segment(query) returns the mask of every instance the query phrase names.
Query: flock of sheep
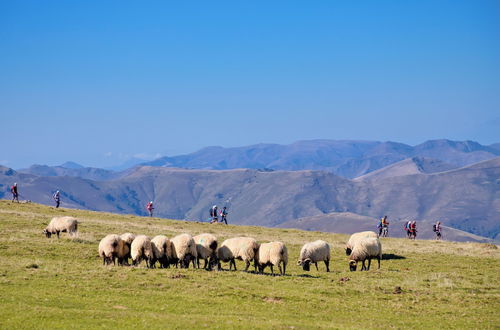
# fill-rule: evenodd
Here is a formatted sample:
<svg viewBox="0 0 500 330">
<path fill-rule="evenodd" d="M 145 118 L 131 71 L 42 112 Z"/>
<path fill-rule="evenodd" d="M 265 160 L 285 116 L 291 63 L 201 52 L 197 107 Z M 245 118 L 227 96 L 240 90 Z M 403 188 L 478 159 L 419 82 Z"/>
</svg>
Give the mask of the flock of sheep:
<svg viewBox="0 0 500 330">
<path fill-rule="evenodd" d="M 171 266 L 186 268 L 192 263 L 193 268 L 200 267 L 200 260 L 204 261 L 203 269 L 212 270 L 216 265 L 218 270 L 222 270 L 221 262 L 229 263 L 229 270 L 236 269 L 235 259 L 244 261 L 246 265 L 246 272 L 253 260 L 255 272 L 263 273 L 264 269 L 269 266 L 273 275 L 276 265 L 281 275 L 285 274 L 288 261 L 288 251 L 286 246 L 281 242 L 258 243 L 254 238 L 246 237 L 238 237 L 227 239 L 219 246 L 217 239 L 214 235 L 206 233 L 194 236 L 187 234 L 181 234 L 169 239 L 163 235 L 157 235 L 151 239 L 144 235 L 137 235 L 126 233 L 121 235 L 111 234 L 103 238 L 99 244 L 98 251 L 104 265 L 114 264 L 123 265 L 129 265 L 129 259 L 133 260 L 131 265 L 138 265 L 144 260 L 148 268 L 155 268 L 158 262 L 159 268 L 167 268 Z M 346 253 L 349 257 L 349 267 L 352 272 L 356 270 L 358 262 L 362 262 L 362 270 L 369 270 L 373 258 L 377 259 L 379 268 L 382 255 L 381 244 L 377 234 L 371 231 L 367 231 L 353 234 L 346 245 Z M 314 263 L 318 271 L 318 262 L 325 262 L 326 269 L 329 273 L 330 251 L 330 246 L 326 241 L 318 240 L 306 244 L 301 248 L 298 263 L 305 271 L 310 271 L 310 265 Z M 53 218 L 43 232 L 49 238 L 55 233 L 59 239 L 60 232 L 66 232 L 72 235 L 77 234 L 78 222 L 76 218 L 66 216 Z M 364 264 L 368 259 L 368 266 Z"/>
</svg>

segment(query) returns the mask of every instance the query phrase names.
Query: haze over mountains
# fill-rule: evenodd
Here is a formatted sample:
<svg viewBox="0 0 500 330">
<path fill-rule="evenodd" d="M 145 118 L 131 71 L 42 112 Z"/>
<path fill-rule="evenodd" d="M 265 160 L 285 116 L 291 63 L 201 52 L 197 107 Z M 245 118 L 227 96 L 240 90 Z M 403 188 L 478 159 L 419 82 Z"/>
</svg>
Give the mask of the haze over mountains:
<svg viewBox="0 0 500 330">
<path fill-rule="evenodd" d="M 24 170 L 16 171 L 4 167 L 0 168 L 0 198 L 9 198 L 8 186 L 19 181 L 21 198 L 51 205 L 51 192 L 61 189 L 63 206 L 94 210 L 145 215 L 144 204 L 153 199 L 156 204 L 155 214 L 161 217 L 202 221 L 208 219 L 208 210 L 211 205 L 228 205 L 230 209 L 230 222 L 237 224 L 286 227 L 349 233 L 358 230 L 375 228 L 377 218 L 385 214 L 389 215 L 394 235 L 402 235 L 402 222 L 409 219 L 419 220 L 422 237 L 432 238 L 431 223 L 439 219 L 448 227 L 447 238 L 457 240 L 485 240 L 467 233 L 499 239 L 500 228 L 500 151 L 494 146 L 482 146 L 474 142 L 430 141 L 415 147 L 391 142 L 321 141 L 301 141 L 290 146 L 262 145 L 238 148 L 207 148 L 193 154 L 168 158 L 176 162 L 165 162 L 166 158 L 161 158 L 151 164 L 166 166 L 140 166 L 120 172 L 82 167 L 77 164 L 65 164 L 53 167 L 36 165 Z M 169 168 L 182 163 L 186 166 L 225 167 L 244 165 L 255 168 L 222 170 Z M 352 180 L 331 173 L 340 170 L 347 174 L 363 173 Z M 308 166 L 322 170 L 300 169 Z M 278 167 L 294 167 L 284 171 Z"/>
<path fill-rule="evenodd" d="M 300 141 L 289 145 L 263 144 L 234 148 L 208 147 L 191 154 L 172 157 L 163 157 L 142 165 L 202 169 L 215 169 L 219 170 L 239 168 L 249 168 L 260 169 L 267 168 L 277 170 L 324 170 L 346 178 L 355 178 L 405 159 L 413 157 L 423 157 L 441 161 L 455 167 L 460 167 L 500 156 L 500 150 L 495 146 L 484 146 L 476 142 L 468 141 L 432 140 L 413 147 L 405 144 L 393 142 L 354 141 L 313 140 L 309 141 Z"/>
</svg>

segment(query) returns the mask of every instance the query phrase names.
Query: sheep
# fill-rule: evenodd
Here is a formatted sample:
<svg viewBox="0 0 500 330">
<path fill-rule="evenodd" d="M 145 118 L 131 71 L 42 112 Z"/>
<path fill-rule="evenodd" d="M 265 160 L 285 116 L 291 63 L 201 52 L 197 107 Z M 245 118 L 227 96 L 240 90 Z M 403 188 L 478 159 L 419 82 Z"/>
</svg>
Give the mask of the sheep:
<svg viewBox="0 0 500 330">
<path fill-rule="evenodd" d="M 357 240 L 361 238 L 368 237 L 379 238 L 378 234 L 373 231 L 362 231 L 364 232 L 360 232 L 352 234 L 346 244 L 346 248 L 345 249 L 347 257 L 351 254 L 352 250 L 352 248 Z"/>
<path fill-rule="evenodd" d="M 255 260 L 259 268 L 260 273 L 264 273 L 263 272 L 266 266 L 270 266 L 272 275 L 274 275 L 273 266 L 278 266 L 281 275 L 285 275 L 286 270 L 286 266 L 288 262 L 288 252 L 286 246 L 281 242 L 272 242 L 268 243 L 261 243 L 255 258 Z M 281 263 L 283 263 L 283 268 L 281 267 Z"/>
<path fill-rule="evenodd" d="M 197 254 L 197 267 L 200 268 L 200 260 L 202 259 L 205 261 L 203 269 L 209 270 L 216 261 L 216 252 L 218 244 L 217 239 L 214 235 L 208 233 L 204 233 L 193 237 L 196 244 Z M 210 262 L 208 261 L 210 257 Z"/>
<path fill-rule="evenodd" d="M 118 264 L 121 265 L 128 265 L 128 261 L 131 256 L 131 245 L 134 239 L 135 239 L 135 235 L 130 233 L 125 233 L 119 236 L 122 239 L 123 243 L 121 246 L 121 248 L 120 252 L 118 256 Z"/>
<path fill-rule="evenodd" d="M 181 234 L 176 236 L 170 240 L 171 249 L 170 256 L 170 262 L 176 265 L 176 268 L 179 262 L 181 268 L 188 268 L 191 260 L 193 263 L 193 267 L 195 267 L 195 261 L 197 257 L 197 253 L 196 244 L 192 236 L 188 234 Z"/>
<path fill-rule="evenodd" d="M 326 266 L 326 271 L 329 272 L 330 252 L 330 247 L 328 243 L 322 240 L 317 240 L 317 241 L 306 243 L 302 248 L 300 252 L 300 256 L 298 261 L 298 265 L 303 267 L 303 270 L 308 271 L 310 270 L 310 264 L 313 263 L 315 264 L 317 271 L 318 269 L 317 261 L 318 262 L 323 260 Z"/>
<path fill-rule="evenodd" d="M 230 262 L 229 271 L 233 265 L 236 272 L 236 266 L 235 259 L 243 260 L 246 264 L 245 271 L 247 271 L 250 265 L 250 261 L 254 259 L 259 247 L 259 245 L 255 239 L 248 237 L 238 237 L 225 240 L 217 251 L 218 265 L 218 269 L 221 270 L 222 269 L 220 261 L 226 262 Z M 254 262 L 255 273 L 257 270 L 257 266 Z"/>
<path fill-rule="evenodd" d="M 152 248 L 153 252 L 153 257 L 152 266 L 155 267 L 156 260 L 160 263 L 160 268 L 167 268 L 169 265 L 168 257 L 170 254 L 171 245 L 170 247 L 170 240 L 166 236 L 162 235 L 156 235 L 151 241 Z"/>
<path fill-rule="evenodd" d="M 382 255 L 382 249 L 380 241 L 378 238 L 369 237 L 358 240 L 353 247 L 351 254 L 349 258 L 349 265 L 350 271 L 356 271 L 358 261 L 362 261 L 362 270 L 369 270 L 370 268 L 372 258 L 377 258 L 378 262 L 378 269 L 380 269 L 380 262 Z M 365 266 L 365 260 L 368 259 L 368 267 Z"/>
<path fill-rule="evenodd" d="M 78 225 L 78 221 L 76 218 L 68 216 L 61 217 L 53 217 L 49 224 L 43 231 L 47 238 L 50 238 L 52 234 L 57 234 L 57 238 L 61 237 L 60 236 L 60 232 L 68 232 L 72 236 L 77 233 Z"/>
<path fill-rule="evenodd" d="M 131 253 L 132 261 L 134 266 L 139 265 L 142 260 L 146 260 L 146 267 L 151 268 L 152 266 L 153 254 L 151 242 L 150 238 L 144 235 L 136 236 L 131 245 Z"/>
<path fill-rule="evenodd" d="M 115 258 L 118 257 L 122 248 L 123 242 L 119 236 L 115 234 L 110 234 L 103 238 L 100 242 L 98 248 L 99 256 L 103 258 L 103 265 L 108 265 L 112 263 L 115 264 Z"/>
</svg>

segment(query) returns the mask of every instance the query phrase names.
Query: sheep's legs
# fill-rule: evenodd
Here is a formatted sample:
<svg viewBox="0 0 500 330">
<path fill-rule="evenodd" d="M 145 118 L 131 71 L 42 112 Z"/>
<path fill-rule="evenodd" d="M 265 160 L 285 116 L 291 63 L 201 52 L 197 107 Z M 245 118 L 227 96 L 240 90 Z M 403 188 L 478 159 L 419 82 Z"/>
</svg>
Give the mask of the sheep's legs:
<svg viewBox="0 0 500 330">
<path fill-rule="evenodd" d="M 272 275 L 274 275 L 273 265 L 271 263 L 270 267 Z"/>
<path fill-rule="evenodd" d="M 378 264 L 378 269 L 380 269 L 380 263 L 381 259 L 380 256 L 377 256 Z"/>
<path fill-rule="evenodd" d="M 329 260 L 325 260 L 324 262 L 325 262 L 326 270 L 327 272 L 331 271 L 329 269 Z"/>
<path fill-rule="evenodd" d="M 246 263 L 245 271 L 248 271 L 248 269 L 250 265 L 250 261 L 247 260 Z"/>
<path fill-rule="evenodd" d="M 317 271 L 319 271 L 318 267 L 317 262 L 313 263 L 315 264 Z"/>
<path fill-rule="evenodd" d="M 368 258 L 368 266 L 366 270 L 368 271 L 370 269 L 371 263 L 371 258 L 372 257 Z"/>
</svg>

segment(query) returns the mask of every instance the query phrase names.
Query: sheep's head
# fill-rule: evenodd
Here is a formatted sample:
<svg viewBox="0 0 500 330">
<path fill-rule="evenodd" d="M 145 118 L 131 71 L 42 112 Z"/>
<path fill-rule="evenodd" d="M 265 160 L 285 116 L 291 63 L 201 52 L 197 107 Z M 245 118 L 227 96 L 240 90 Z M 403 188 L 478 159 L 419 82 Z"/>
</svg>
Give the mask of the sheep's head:
<svg viewBox="0 0 500 330">
<path fill-rule="evenodd" d="M 357 266 L 357 262 L 354 260 L 350 260 L 349 263 L 349 267 L 350 271 L 356 271 Z"/>
<path fill-rule="evenodd" d="M 302 266 L 303 270 L 308 271 L 310 271 L 310 267 L 311 259 L 309 258 L 307 258 L 303 260 L 298 260 L 298 263 L 296 263 L 300 266 Z"/>
<path fill-rule="evenodd" d="M 44 233 L 48 239 L 49 238 L 51 237 L 51 232 L 50 232 L 46 229 L 44 229 L 43 231 L 43 235 Z"/>
<path fill-rule="evenodd" d="M 351 254 L 352 250 L 351 248 L 347 247 L 346 247 L 345 251 L 347 256 L 349 256 Z"/>
</svg>

